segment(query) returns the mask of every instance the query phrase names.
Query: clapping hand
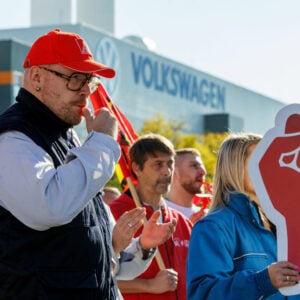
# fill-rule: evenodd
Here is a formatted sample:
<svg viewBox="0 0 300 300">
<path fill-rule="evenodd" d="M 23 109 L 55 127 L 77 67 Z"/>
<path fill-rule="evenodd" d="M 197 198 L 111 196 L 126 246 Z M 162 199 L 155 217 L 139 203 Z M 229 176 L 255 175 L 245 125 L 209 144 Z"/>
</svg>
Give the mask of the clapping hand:
<svg viewBox="0 0 300 300">
<path fill-rule="evenodd" d="M 162 244 L 172 236 L 175 230 L 177 221 L 176 219 L 172 219 L 170 222 L 166 223 L 158 223 L 158 220 L 160 216 L 161 212 L 159 211 L 155 211 L 152 215 L 150 219 L 148 221 L 144 226 L 140 239 L 140 242 L 143 249 L 148 249 L 156 247 Z"/>
</svg>

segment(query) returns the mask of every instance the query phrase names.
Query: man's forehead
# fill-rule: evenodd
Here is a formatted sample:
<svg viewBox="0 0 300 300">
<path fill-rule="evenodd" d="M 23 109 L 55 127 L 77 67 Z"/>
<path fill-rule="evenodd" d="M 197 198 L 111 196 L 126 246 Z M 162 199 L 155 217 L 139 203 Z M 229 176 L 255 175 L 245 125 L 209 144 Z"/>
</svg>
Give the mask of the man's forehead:
<svg viewBox="0 0 300 300">
<path fill-rule="evenodd" d="M 148 154 L 147 157 L 146 161 L 174 161 L 174 155 L 160 152 L 156 152 L 155 154 Z"/>
<path fill-rule="evenodd" d="M 176 160 L 187 161 L 198 161 L 202 162 L 202 158 L 198 155 L 191 153 L 187 153 L 179 156 L 177 156 Z"/>
</svg>

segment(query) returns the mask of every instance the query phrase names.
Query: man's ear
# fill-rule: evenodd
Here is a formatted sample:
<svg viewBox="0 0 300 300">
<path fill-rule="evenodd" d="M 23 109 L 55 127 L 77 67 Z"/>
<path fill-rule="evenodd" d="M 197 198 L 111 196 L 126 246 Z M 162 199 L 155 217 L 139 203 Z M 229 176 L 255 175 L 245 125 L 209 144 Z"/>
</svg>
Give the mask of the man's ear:
<svg viewBox="0 0 300 300">
<path fill-rule="evenodd" d="M 140 170 L 139 166 L 134 162 L 131 163 L 131 168 L 135 176 L 138 176 L 138 174 Z"/>
<path fill-rule="evenodd" d="M 29 71 L 29 75 L 30 79 L 33 84 L 40 85 L 41 79 L 41 70 L 38 66 L 35 66 L 31 67 Z"/>
</svg>

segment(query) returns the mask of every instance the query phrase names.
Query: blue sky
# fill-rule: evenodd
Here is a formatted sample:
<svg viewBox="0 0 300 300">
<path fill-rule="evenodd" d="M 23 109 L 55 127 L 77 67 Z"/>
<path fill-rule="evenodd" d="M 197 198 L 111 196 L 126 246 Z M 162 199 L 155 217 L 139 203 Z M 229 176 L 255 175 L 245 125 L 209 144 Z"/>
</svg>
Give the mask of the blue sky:
<svg viewBox="0 0 300 300">
<path fill-rule="evenodd" d="M 123 37 L 127 35 L 136 35 L 151 38 L 156 44 L 156 52 L 165 56 L 254 91 L 288 103 L 300 103 L 300 0 L 249 0 L 245 1 L 237 0 L 185 0 L 115 0 L 116 15 L 115 20 L 115 33 L 117 37 Z M 19 27 L 29 26 L 29 0 L 8 1 L 0 0 L 0 28 Z"/>
</svg>

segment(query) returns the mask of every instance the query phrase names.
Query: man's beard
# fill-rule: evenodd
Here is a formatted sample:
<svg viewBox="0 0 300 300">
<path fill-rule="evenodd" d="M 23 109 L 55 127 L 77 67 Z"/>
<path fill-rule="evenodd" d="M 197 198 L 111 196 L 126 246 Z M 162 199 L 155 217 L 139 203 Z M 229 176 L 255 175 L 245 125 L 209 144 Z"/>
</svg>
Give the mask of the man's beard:
<svg viewBox="0 0 300 300">
<path fill-rule="evenodd" d="M 164 194 L 168 192 L 169 191 L 172 179 L 170 176 L 169 178 L 161 179 L 157 180 L 155 186 L 156 186 L 156 190 L 159 190 L 159 193 Z M 162 183 L 165 187 L 166 188 L 162 188 Z"/>
<path fill-rule="evenodd" d="M 182 188 L 187 192 L 192 195 L 196 194 L 197 193 L 201 193 L 201 189 L 202 183 L 199 187 L 199 185 L 195 185 L 196 182 L 194 180 L 193 182 L 185 183 L 181 183 Z"/>
</svg>

